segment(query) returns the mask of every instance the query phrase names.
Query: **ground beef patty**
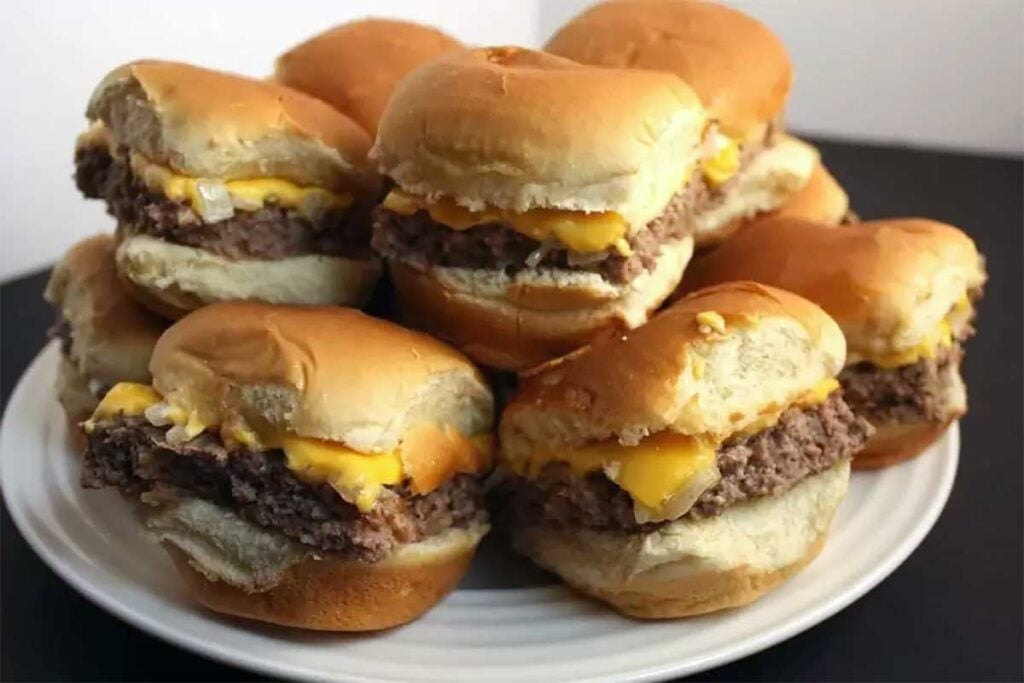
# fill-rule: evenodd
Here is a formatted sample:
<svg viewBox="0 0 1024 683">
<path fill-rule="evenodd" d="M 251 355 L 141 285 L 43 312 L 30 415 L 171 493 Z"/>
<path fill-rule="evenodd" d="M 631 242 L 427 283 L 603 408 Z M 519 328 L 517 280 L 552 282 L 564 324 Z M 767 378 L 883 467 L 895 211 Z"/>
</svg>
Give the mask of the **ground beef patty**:
<svg viewBox="0 0 1024 683">
<path fill-rule="evenodd" d="M 873 431 L 872 426 L 852 412 L 837 391 L 823 403 L 812 408 L 791 408 L 783 413 L 776 425 L 757 434 L 728 441 L 719 450 L 716 457 L 722 480 L 703 493 L 685 517 L 698 518 L 716 516 L 735 503 L 749 499 L 781 494 L 802 479 L 830 468 L 838 462 L 852 457 L 862 446 Z M 632 497 L 600 473 L 591 473 L 584 477 L 574 476 L 566 464 L 550 464 L 533 480 L 515 477 L 506 482 L 497 495 L 509 505 L 513 524 L 542 524 L 561 529 L 585 528 L 631 532 L 653 530 L 669 522 L 639 524 L 635 521 Z"/>
<path fill-rule="evenodd" d="M 921 422 L 944 422 L 954 417 L 947 399 L 951 388 L 950 383 L 951 373 L 958 373 L 962 350 L 958 343 L 937 353 L 935 358 L 925 359 L 913 364 L 886 369 L 865 361 L 846 367 L 839 377 L 847 401 L 853 410 L 876 425 Z"/>
<path fill-rule="evenodd" d="M 286 466 L 282 451 L 227 450 L 216 436 L 207 433 L 183 445 L 172 445 L 165 438 L 165 429 L 149 425 L 142 417 L 122 417 L 99 424 L 89 437 L 82 482 L 87 489 L 114 486 L 134 495 L 153 490 L 200 498 L 231 509 L 250 522 L 276 530 L 307 546 L 369 562 L 382 560 L 399 544 L 415 542 L 453 527 L 464 527 L 487 520 L 478 478 L 462 474 L 427 495 L 414 495 L 405 487 L 385 487 L 372 511 L 364 514 L 345 500 L 328 484 L 303 483 Z"/>
<path fill-rule="evenodd" d="M 148 235 L 179 245 L 201 248 L 229 259 L 259 259 L 270 260 L 310 254 L 363 256 L 368 250 L 369 221 L 367 208 L 361 206 L 327 211 L 315 221 L 296 211 L 268 204 L 256 211 L 236 210 L 231 218 L 207 224 L 186 203 L 175 201 L 150 190 L 133 176 L 127 161 L 112 158 L 107 150 L 100 148 L 84 148 L 76 151 L 76 184 L 84 196 L 106 200 L 109 213 L 118 220 L 120 230 L 129 235 Z"/>
</svg>

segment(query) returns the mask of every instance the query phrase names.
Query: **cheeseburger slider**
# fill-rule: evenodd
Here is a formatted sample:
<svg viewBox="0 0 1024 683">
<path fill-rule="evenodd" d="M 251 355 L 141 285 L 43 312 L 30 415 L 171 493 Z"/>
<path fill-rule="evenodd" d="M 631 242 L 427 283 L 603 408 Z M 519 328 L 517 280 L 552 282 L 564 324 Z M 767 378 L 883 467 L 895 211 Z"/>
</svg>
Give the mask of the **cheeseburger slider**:
<svg viewBox="0 0 1024 683">
<path fill-rule="evenodd" d="M 110 388 L 121 381 L 148 383 L 150 379 L 148 366 L 153 347 L 168 324 L 132 299 L 117 277 L 114 261 L 114 239 L 107 235 L 97 235 L 75 244 L 54 268 L 44 295 L 57 311 L 58 319 L 51 333 L 60 340 L 62 357 L 57 376 L 57 394 L 70 422 L 75 425 L 72 434 L 79 434 L 78 423 L 88 418 Z"/>
<path fill-rule="evenodd" d="M 783 109 L 790 90 L 792 74 L 789 58 L 781 42 L 768 28 L 747 15 L 719 3 L 696 0 L 639 0 L 631 2 L 607 2 L 591 7 L 562 28 L 547 44 L 545 50 L 586 64 L 667 71 L 677 74 L 697 92 L 717 126 L 709 141 L 713 162 L 698 179 L 708 198 L 696 219 L 697 245 L 718 242 L 736 228 L 742 219 L 779 207 L 807 182 L 819 158 L 816 149 L 798 140 L 778 135 L 783 130 Z"/>
<path fill-rule="evenodd" d="M 802 568 L 820 551 L 835 510 L 846 493 L 851 455 L 862 446 L 872 428 L 848 409 L 834 375 L 844 366 L 845 342 L 837 324 L 817 306 L 793 294 L 745 281 L 699 291 L 666 309 L 636 331 L 607 337 L 525 379 L 501 418 L 501 463 L 509 474 L 500 488 L 517 548 L 583 592 L 607 602 L 626 615 L 644 618 L 669 618 L 700 614 L 749 603 Z"/>
<path fill-rule="evenodd" d="M 846 225 L 858 222 L 859 218 L 849 209 L 849 196 L 823 165 L 819 163 L 814 169 L 807 183 L 781 206 L 773 211 L 750 219 L 757 220 L 764 216 L 782 217 L 812 221 L 825 225 Z"/>
<path fill-rule="evenodd" d="M 816 223 L 782 218 L 754 221 L 696 264 L 684 281 L 683 291 L 690 291 L 715 283 L 746 278 L 801 294 L 824 308 L 841 325 L 850 349 L 840 380 L 849 406 L 874 424 L 877 433 L 853 462 L 856 467 L 882 467 L 917 455 L 944 432 L 949 423 L 966 412 L 966 391 L 959 372 L 961 345 L 972 333 L 973 301 L 980 297 L 985 277 L 983 262 L 970 237 L 952 226 L 924 219 L 891 219 L 863 222 L 854 229 L 836 230 Z"/>
<path fill-rule="evenodd" d="M 421 67 L 400 83 L 383 115 L 373 152 L 381 170 L 395 185 L 375 214 L 373 247 L 388 259 L 399 303 L 407 320 L 453 342 L 478 361 L 495 368 L 517 370 L 543 362 L 582 345 L 600 329 L 628 329 L 643 323 L 679 280 L 692 251 L 691 216 L 698 201 L 692 178 L 701 158 L 708 120 L 696 96 L 676 75 L 583 66 L 563 58 L 511 46 L 453 52 Z"/>
<path fill-rule="evenodd" d="M 410 22 L 381 19 L 366 19 L 337 26 L 306 41 L 280 56 L 277 60 L 275 78 L 278 82 L 323 100 L 351 118 L 373 136 L 390 95 L 399 81 L 413 69 L 441 54 L 462 47 L 457 40 L 434 28 Z"/>
<path fill-rule="evenodd" d="M 109 212 L 118 219 L 117 270 L 153 309 L 174 316 L 207 303 L 230 299 L 253 299 L 289 303 L 362 303 L 369 295 L 379 275 L 379 264 L 370 254 L 366 203 L 374 200 L 376 182 L 365 167 L 369 138 L 356 124 L 321 101 L 281 86 L 177 63 L 144 61 L 121 66 L 106 76 L 93 93 L 86 113 L 93 124 L 79 138 L 76 150 L 76 182 L 86 196 L 106 200 Z"/>
<path fill-rule="evenodd" d="M 318 630 L 355 631 L 388 628 L 418 618 L 458 583 L 488 527 L 479 481 L 489 462 L 493 399 L 479 372 L 461 355 L 433 339 L 349 309 L 278 307 L 248 301 L 207 306 L 178 321 L 157 343 L 151 362 L 153 385 L 122 383 L 112 388 L 85 426 L 89 441 L 82 484 L 89 488 L 115 486 L 143 501 L 147 533 L 165 546 L 198 602 L 216 611 L 278 624 Z"/>
</svg>

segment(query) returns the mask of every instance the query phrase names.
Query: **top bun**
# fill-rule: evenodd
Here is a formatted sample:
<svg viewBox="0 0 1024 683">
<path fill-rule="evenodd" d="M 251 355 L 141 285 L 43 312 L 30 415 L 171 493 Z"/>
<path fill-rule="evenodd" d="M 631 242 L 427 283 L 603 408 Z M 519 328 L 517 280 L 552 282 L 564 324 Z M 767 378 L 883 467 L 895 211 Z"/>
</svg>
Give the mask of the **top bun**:
<svg viewBox="0 0 1024 683">
<path fill-rule="evenodd" d="M 524 380 L 502 416 L 501 437 L 503 454 L 514 459 L 527 456 L 541 446 L 550 453 L 610 438 L 631 446 L 650 434 L 664 431 L 724 438 L 754 424 L 766 413 L 775 413 L 842 369 L 845 358 L 845 343 L 838 325 L 816 305 L 794 294 L 749 282 L 734 282 L 699 291 L 673 304 L 636 330 L 606 337 L 559 361 L 555 361 Z"/>
<path fill-rule="evenodd" d="M 660 70 L 675 73 L 696 90 L 712 118 L 717 120 L 726 134 L 741 139 L 763 135 L 767 123 L 780 115 L 787 99 L 792 79 L 791 64 L 782 43 L 770 29 L 752 18 L 723 4 L 696 0 L 635 0 L 631 2 L 606 2 L 589 8 L 567 24 L 550 39 L 544 49 L 586 64 Z"/>
<path fill-rule="evenodd" d="M 839 225 L 849 213 L 849 196 L 823 165 L 819 163 L 814 169 L 806 185 L 796 193 L 782 206 L 768 215 L 772 217 L 781 217 L 806 220 L 829 225 Z"/>
<path fill-rule="evenodd" d="M 393 178 L 406 192 L 429 197 L 448 196 L 473 211 L 490 206 L 521 212 L 536 208 L 557 208 L 592 212 L 617 211 L 636 229 L 663 212 L 670 198 L 686 184 L 697 159 L 707 120 L 696 94 L 677 77 L 670 74 L 590 67 L 541 52 L 513 47 L 494 47 L 453 52 L 418 68 L 398 85 L 383 115 L 373 151 L 381 172 Z"/>
<path fill-rule="evenodd" d="M 140 61 L 124 65 L 110 72 L 94 90 L 86 111 L 89 119 L 104 123 L 115 142 L 186 175 L 224 179 L 270 177 L 280 177 L 301 185 L 314 185 L 333 190 L 348 190 L 373 183 L 365 167 L 370 140 L 366 133 L 349 118 L 319 100 L 280 85 L 180 63 L 157 61 Z"/>
<path fill-rule="evenodd" d="M 376 134 L 378 123 L 393 89 L 402 78 L 416 67 L 439 55 L 462 47 L 459 41 L 434 28 L 410 22 L 379 19 L 367 19 L 339 25 L 296 46 L 277 59 L 275 77 L 278 82 L 319 98 L 350 117 L 372 136 Z"/>
<path fill-rule="evenodd" d="M 169 323 L 150 312 L 132 299 L 118 278 L 115 267 L 115 242 L 113 236 L 102 234 L 86 239 L 74 245 L 54 268 L 45 292 L 45 298 L 57 308 L 70 327 L 72 340 L 71 358 L 79 372 L 88 378 L 109 386 L 121 381 L 149 382 L 148 366 L 154 345 Z"/>
<path fill-rule="evenodd" d="M 818 303 L 841 325 L 850 347 L 851 358 L 901 352 L 919 345 L 970 289 L 980 286 L 985 277 L 981 259 L 971 238 L 954 227 L 927 219 L 888 219 L 864 222 L 850 228 L 837 230 L 820 224 L 785 218 L 767 218 L 751 222 L 711 253 L 695 261 L 684 276 L 684 292 L 735 279 L 750 279 L 798 293 Z"/>
<path fill-rule="evenodd" d="M 426 424 L 453 428 L 466 437 L 490 431 L 494 401 L 482 376 L 465 357 L 435 339 L 350 309 L 327 307 L 292 307 L 243 302 L 211 304 L 188 315 L 170 328 L 155 347 L 151 364 L 154 386 L 170 404 L 192 410 L 203 425 L 224 425 L 239 421 L 255 428 L 262 426 L 306 437 L 341 442 L 360 452 L 393 452 L 412 428 Z"/>
</svg>

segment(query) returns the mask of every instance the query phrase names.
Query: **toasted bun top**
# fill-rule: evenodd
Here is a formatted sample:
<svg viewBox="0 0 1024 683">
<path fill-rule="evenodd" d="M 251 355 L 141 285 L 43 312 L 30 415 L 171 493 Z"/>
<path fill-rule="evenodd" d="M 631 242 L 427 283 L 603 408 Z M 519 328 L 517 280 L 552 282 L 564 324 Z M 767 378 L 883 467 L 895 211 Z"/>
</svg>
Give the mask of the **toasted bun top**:
<svg viewBox="0 0 1024 683">
<path fill-rule="evenodd" d="M 820 162 L 815 168 L 806 185 L 789 199 L 782 207 L 771 213 L 771 217 L 780 217 L 813 221 L 829 225 L 838 225 L 849 212 L 849 196 Z"/>
<path fill-rule="evenodd" d="M 768 218 L 751 222 L 713 252 L 695 262 L 684 276 L 684 292 L 721 282 L 744 278 L 793 291 L 818 303 L 843 327 L 852 355 L 896 352 L 914 347 L 927 337 L 969 289 L 980 286 L 985 277 L 981 260 L 972 239 L 955 227 L 922 218 L 873 220 L 839 230 L 811 222 L 782 218 Z"/>
<path fill-rule="evenodd" d="M 157 340 L 169 323 L 147 310 L 131 297 L 117 276 L 114 257 L 115 243 L 113 236 L 100 234 L 81 241 L 74 245 L 54 268 L 45 293 L 45 298 L 58 309 L 71 328 L 73 361 L 88 378 L 111 384 L 121 381 L 148 381 L 149 373 L 147 367 L 152 350 Z"/>
<path fill-rule="evenodd" d="M 501 418 L 502 455 L 518 459 L 540 448 L 550 452 L 612 438 L 632 445 L 647 435 L 663 431 L 723 438 L 755 423 L 764 414 L 777 412 L 823 380 L 838 374 L 845 360 L 845 343 L 838 325 L 816 305 L 794 294 L 748 282 L 734 282 L 696 292 L 678 301 L 635 331 L 605 337 L 525 378 Z"/>
<path fill-rule="evenodd" d="M 410 22 L 380 19 L 366 19 L 336 26 L 294 47 L 279 57 L 276 63 L 276 81 L 319 98 L 350 117 L 372 136 L 376 134 L 378 123 L 393 89 L 404 76 L 421 64 L 441 54 L 461 47 L 459 41 L 434 28 Z"/>
<path fill-rule="evenodd" d="M 339 190 L 371 183 L 365 167 L 370 141 L 366 133 L 346 116 L 317 99 L 281 85 L 179 63 L 148 60 L 126 64 L 111 71 L 94 90 L 86 111 L 89 119 L 105 123 L 115 142 L 186 175 L 226 179 L 264 177 L 281 177 L 301 185 L 316 185 Z"/>
<path fill-rule="evenodd" d="M 747 15 L 720 3 L 695 0 L 635 0 L 631 2 L 612 1 L 592 6 L 567 24 L 548 41 L 545 50 L 585 63 L 606 66 L 661 70 L 675 73 L 696 90 L 713 119 L 717 119 L 726 133 L 742 139 L 762 129 L 762 125 L 782 112 L 792 81 L 791 64 L 782 43 L 770 29 Z"/>
<path fill-rule="evenodd" d="M 383 115 L 373 152 L 381 170 L 408 192 L 431 197 L 448 196 L 471 210 L 494 206 L 520 212 L 543 206 L 585 211 L 617 211 L 637 226 L 658 215 L 691 175 L 705 130 L 706 116 L 694 92 L 672 74 L 591 67 L 541 52 L 513 47 L 494 47 L 453 52 L 418 68 L 398 85 Z"/>
<path fill-rule="evenodd" d="M 327 307 L 289 307 L 246 302 L 212 304 L 191 313 L 170 328 L 157 345 L 151 363 L 154 386 L 169 403 L 195 410 L 203 424 L 230 424 L 237 419 L 255 428 L 266 427 L 308 437 L 342 442 L 361 452 L 393 451 L 412 429 L 425 424 L 454 428 L 465 437 L 486 432 L 491 428 L 493 405 L 491 393 L 480 373 L 465 357 L 435 339 L 350 309 Z"/>
</svg>

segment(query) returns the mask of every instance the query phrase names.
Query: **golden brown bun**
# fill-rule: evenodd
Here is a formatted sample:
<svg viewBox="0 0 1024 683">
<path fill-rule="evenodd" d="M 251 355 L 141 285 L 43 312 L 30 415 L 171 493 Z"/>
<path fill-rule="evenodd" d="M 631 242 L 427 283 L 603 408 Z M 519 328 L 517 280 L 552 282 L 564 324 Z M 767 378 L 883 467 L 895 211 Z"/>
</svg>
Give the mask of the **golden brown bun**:
<svg viewBox="0 0 1024 683">
<path fill-rule="evenodd" d="M 430 425 L 449 427 L 468 437 L 491 429 L 493 398 L 482 376 L 464 356 L 429 336 L 345 308 L 276 306 L 254 303 L 236 302 L 211 305 L 193 312 L 168 329 L 155 348 L 151 364 L 154 387 L 172 404 L 194 409 L 203 424 L 230 424 L 239 417 L 253 427 L 265 426 L 303 436 L 341 442 L 361 452 L 393 452 L 414 428 Z M 419 457 L 417 448 L 401 449 L 410 471 L 423 463 L 408 463 L 409 458 Z"/>
<path fill-rule="evenodd" d="M 83 376 L 86 384 L 91 380 L 110 386 L 121 381 L 149 383 L 148 364 L 154 345 L 169 323 L 144 308 L 130 295 L 118 277 L 115 266 L 115 241 L 111 235 L 95 235 L 74 245 L 54 268 L 45 292 L 45 297 L 69 324 L 72 338 L 69 360 L 76 372 Z"/>
<path fill-rule="evenodd" d="M 578 348 L 598 334 L 628 330 L 643 323 L 671 292 L 679 281 L 692 253 L 693 239 L 687 238 L 677 243 L 664 245 L 654 270 L 638 277 L 628 285 L 612 285 L 596 274 L 553 270 L 523 271 L 511 278 L 502 272 L 473 269 L 435 268 L 423 271 L 392 261 L 389 268 L 403 319 L 410 324 L 449 341 L 479 363 L 497 369 L 519 371 L 533 367 Z"/>
<path fill-rule="evenodd" d="M 102 121 L 116 142 L 144 155 L 150 160 L 190 176 L 225 179 L 240 178 L 280 177 L 301 185 L 313 185 L 339 191 L 373 188 L 375 181 L 366 169 L 366 156 L 371 141 L 365 132 L 346 116 L 317 99 L 277 84 L 175 62 L 148 60 L 126 64 L 110 72 L 93 91 L 86 113 L 92 121 Z"/>
<path fill-rule="evenodd" d="M 863 449 L 856 454 L 853 463 L 854 469 L 876 469 L 890 466 L 913 458 L 919 455 L 943 435 L 955 419 L 942 422 L 925 422 L 901 424 L 878 425 L 875 432 Z"/>
<path fill-rule="evenodd" d="M 267 591 L 251 592 L 219 580 L 212 580 L 194 566 L 185 552 L 170 542 L 163 544 L 196 600 L 208 608 L 217 612 L 285 626 L 324 631 L 368 631 L 385 629 L 409 622 L 421 616 L 455 588 L 468 569 L 480 537 L 467 535 L 437 537 L 434 542 L 416 546 L 431 546 L 429 550 L 400 554 L 377 563 L 370 563 L 327 557 L 318 560 L 308 557 L 289 567 L 276 585 Z"/>
<path fill-rule="evenodd" d="M 788 405 L 798 396 L 841 370 L 845 356 L 845 343 L 837 324 L 814 304 L 793 294 L 748 282 L 737 282 L 703 290 L 672 304 L 635 331 L 600 338 L 587 347 L 525 378 L 502 415 L 500 428 L 502 456 L 512 462 L 527 458 L 540 447 L 551 453 L 613 438 L 624 444 L 635 444 L 647 435 L 667 430 L 684 434 L 725 437 L 752 425 L 763 415 Z"/>
<path fill-rule="evenodd" d="M 931 332 L 969 289 L 982 285 L 985 277 L 976 247 L 968 235 L 949 225 L 921 218 L 889 219 L 863 222 L 851 230 L 837 230 L 819 224 L 787 218 L 768 218 L 751 222 L 714 251 L 696 260 L 686 273 L 681 291 L 691 291 L 717 283 L 746 278 L 791 291 L 815 301 L 840 323 L 848 342 L 851 362 L 874 355 L 898 352 L 917 346 Z"/>
<path fill-rule="evenodd" d="M 819 163 L 814 169 L 806 185 L 778 209 L 768 214 L 767 217 L 806 220 L 828 225 L 839 225 L 849 212 L 849 197 L 833 176 Z"/>
<path fill-rule="evenodd" d="M 675 73 L 696 90 L 712 118 L 717 119 L 726 134 L 739 138 L 754 137 L 763 133 L 765 124 L 782 113 L 793 79 L 790 61 L 782 43 L 772 31 L 751 17 L 721 3 L 692 0 L 636 0 L 631 2 L 606 2 L 591 7 L 564 26 L 548 41 L 545 50 L 588 64 L 657 70 Z"/>
<path fill-rule="evenodd" d="M 189 311 L 211 303 L 236 300 L 254 300 L 277 304 L 338 305 L 360 306 L 369 301 L 383 269 L 376 256 L 338 256 L 322 254 L 308 254 L 268 260 L 258 259 L 230 259 L 201 248 L 181 245 L 146 235 L 134 235 L 122 238 L 116 252 L 117 269 L 132 296 L 152 311 L 169 318 L 177 319 Z"/>
<path fill-rule="evenodd" d="M 372 154 L 380 171 L 394 179 L 406 192 L 428 197 L 449 196 L 461 205 L 476 210 L 491 206 L 521 212 L 541 206 L 592 212 L 617 211 L 636 230 L 661 213 L 690 176 L 706 129 L 706 116 L 695 93 L 675 75 L 661 73 L 590 67 L 541 52 L 511 46 L 455 51 L 419 67 L 398 85 L 383 115 Z"/>
<path fill-rule="evenodd" d="M 278 82 L 323 100 L 350 117 L 372 136 L 376 135 L 378 123 L 392 92 L 399 81 L 416 67 L 443 53 L 462 47 L 460 42 L 437 29 L 411 22 L 381 19 L 365 19 L 336 26 L 292 48 L 277 59 L 275 78 Z"/>
<path fill-rule="evenodd" d="M 835 512 L 847 492 L 850 469 L 848 460 L 801 481 L 781 494 L 745 501 L 726 508 L 719 516 L 700 519 L 683 518 L 649 531 L 626 534 L 588 530 L 564 531 L 541 527 L 522 528 L 514 533 L 515 547 L 540 565 L 560 575 L 572 587 L 605 602 L 625 615 L 646 619 L 662 619 L 692 616 L 749 604 L 802 569 L 820 553 Z"/>
</svg>

